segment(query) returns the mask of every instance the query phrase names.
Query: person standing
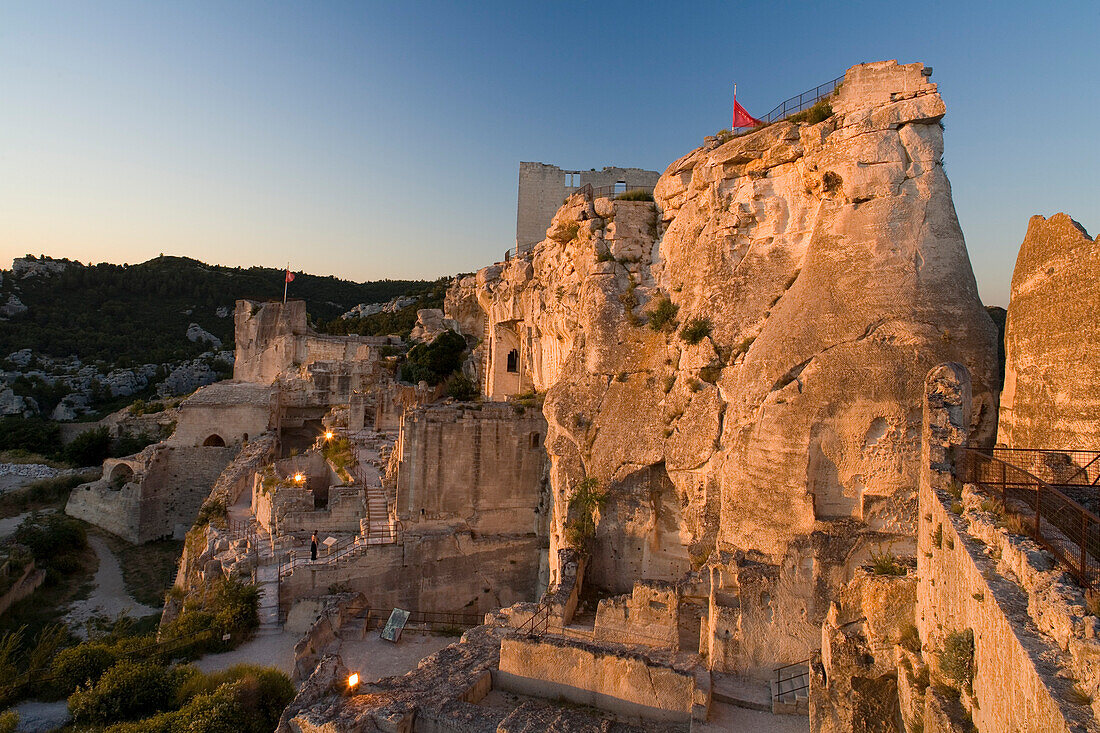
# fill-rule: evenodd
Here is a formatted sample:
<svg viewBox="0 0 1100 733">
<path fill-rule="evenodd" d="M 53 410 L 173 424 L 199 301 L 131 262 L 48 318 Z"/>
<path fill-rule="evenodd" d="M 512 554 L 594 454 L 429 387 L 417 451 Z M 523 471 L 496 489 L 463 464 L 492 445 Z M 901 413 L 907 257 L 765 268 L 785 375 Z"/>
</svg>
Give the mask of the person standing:
<svg viewBox="0 0 1100 733">
<path fill-rule="evenodd" d="M 311 539 L 311 561 L 316 561 L 317 557 L 318 541 L 316 532 L 313 532 Z"/>
</svg>

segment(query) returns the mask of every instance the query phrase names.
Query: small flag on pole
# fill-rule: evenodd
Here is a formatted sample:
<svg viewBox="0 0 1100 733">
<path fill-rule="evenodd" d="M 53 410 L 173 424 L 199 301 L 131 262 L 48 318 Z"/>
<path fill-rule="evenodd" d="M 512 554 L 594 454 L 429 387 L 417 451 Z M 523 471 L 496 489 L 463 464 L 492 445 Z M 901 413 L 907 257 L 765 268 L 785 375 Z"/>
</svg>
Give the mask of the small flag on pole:
<svg viewBox="0 0 1100 733">
<path fill-rule="evenodd" d="M 293 281 L 295 277 L 293 273 L 288 269 L 286 270 L 285 281 L 287 284 Z"/>
<path fill-rule="evenodd" d="M 731 125 L 731 130 L 736 130 L 737 128 L 750 127 L 755 127 L 764 123 L 753 117 L 737 102 L 736 95 L 736 82 L 734 86 L 733 105 L 733 109 Z"/>
<path fill-rule="evenodd" d="M 294 275 L 289 269 L 289 262 L 285 271 L 284 290 L 284 298 L 283 302 L 286 303 L 287 296 L 287 292 L 288 284 L 294 280 Z"/>
</svg>

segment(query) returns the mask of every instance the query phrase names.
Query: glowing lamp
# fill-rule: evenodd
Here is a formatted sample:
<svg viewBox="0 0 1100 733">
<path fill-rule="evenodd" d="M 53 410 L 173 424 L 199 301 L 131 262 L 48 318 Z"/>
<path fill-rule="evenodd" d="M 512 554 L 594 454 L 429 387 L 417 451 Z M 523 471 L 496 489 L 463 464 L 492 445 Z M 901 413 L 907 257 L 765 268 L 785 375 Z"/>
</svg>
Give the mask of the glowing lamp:
<svg viewBox="0 0 1100 733">
<path fill-rule="evenodd" d="M 305 479 L 305 475 L 299 472 L 295 474 L 293 478 L 296 483 L 303 483 Z"/>
<path fill-rule="evenodd" d="M 358 672 L 354 672 L 349 675 L 348 680 L 348 688 L 353 689 L 357 687 L 360 681 L 360 677 Z"/>
<path fill-rule="evenodd" d="M 325 434 L 325 439 L 328 440 L 332 440 L 335 434 L 331 431 L 327 431 Z"/>
</svg>

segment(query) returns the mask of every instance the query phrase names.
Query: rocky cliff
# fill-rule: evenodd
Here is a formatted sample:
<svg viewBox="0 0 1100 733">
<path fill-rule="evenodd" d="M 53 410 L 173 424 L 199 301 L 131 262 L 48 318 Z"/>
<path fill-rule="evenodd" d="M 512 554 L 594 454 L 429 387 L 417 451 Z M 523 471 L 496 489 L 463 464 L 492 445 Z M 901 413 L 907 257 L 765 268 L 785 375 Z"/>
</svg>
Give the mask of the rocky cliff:
<svg viewBox="0 0 1100 733">
<path fill-rule="evenodd" d="M 1100 443 L 1100 329 L 1097 315 L 1100 302 L 1100 237 L 1091 240 L 1082 227 L 1063 212 L 1049 218 L 1033 215 L 1018 255 L 1012 281 L 1006 329 L 1006 356 L 1005 383 L 1001 401 L 998 441 L 1011 447 L 1095 449 Z"/>
<path fill-rule="evenodd" d="M 640 578 L 690 580 L 710 609 L 702 636 L 714 668 L 748 668 L 786 657 L 803 659 L 847 569 L 881 543 L 908 543 L 914 531 L 921 399 L 924 375 L 938 362 L 961 361 L 974 376 L 974 431 L 991 440 L 995 426 L 996 331 L 980 302 L 942 165 L 944 104 L 920 65 L 883 62 L 852 67 L 831 103 L 831 116 L 817 124 L 781 123 L 723 142 L 714 138 L 669 166 L 656 186 L 655 203 L 571 197 L 556 215 L 544 241 L 529 254 L 485 269 L 459 283 L 448 299 L 448 314 L 472 331 L 480 310 L 484 390 L 494 398 L 529 389 L 544 391 L 554 498 L 552 565 L 565 536 L 570 495 L 585 476 L 598 479 L 609 497 L 600 514 L 588 580 L 620 593 Z"/>
</svg>

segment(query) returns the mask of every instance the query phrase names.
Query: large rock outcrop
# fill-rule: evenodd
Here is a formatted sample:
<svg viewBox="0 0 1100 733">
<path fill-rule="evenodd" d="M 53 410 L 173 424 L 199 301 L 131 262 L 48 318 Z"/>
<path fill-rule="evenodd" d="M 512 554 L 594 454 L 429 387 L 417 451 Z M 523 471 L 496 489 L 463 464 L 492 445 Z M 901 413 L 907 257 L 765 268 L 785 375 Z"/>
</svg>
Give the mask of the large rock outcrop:
<svg viewBox="0 0 1100 733">
<path fill-rule="evenodd" d="M 1100 449 L 1100 299 L 1100 237 L 1091 240 L 1082 227 L 1063 212 L 1048 218 L 1033 215 L 1018 255 L 1012 281 L 1007 320 L 1005 381 L 1000 406 L 998 442 L 1011 447 L 1066 449 Z"/>
<path fill-rule="evenodd" d="M 480 348 L 486 394 L 496 398 L 530 389 L 544 390 L 554 501 L 551 572 L 569 520 L 569 498 L 583 477 L 596 477 L 609 496 L 600 513 L 587 580 L 626 593 L 636 579 L 691 579 L 708 610 L 703 642 L 713 668 L 752 669 L 807 657 L 828 607 L 851 567 L 879 543 L 911 543 L 915 522 L 921 398 L 925 373 L 938 362 L 961 361 L 974 376 L 974 434 L 991 440 L 995 421 L 996 331 L 980 302 L 942 165 L 944 104 L 920 65 L 883 62 L 852 67 L 832 102 L 832 116 L 816 125 L 781 122 L 722 144 L 715 139 L 670 165 L 656 186 L 655 203 L 571 197 L 555 216 L 544 242 L 526 255 L 485 269 L 455 287 L 473 291 L 487 319 Z M 470 303 L 470 294 L 455 292 L 447 303 Z"/>
</svg>

